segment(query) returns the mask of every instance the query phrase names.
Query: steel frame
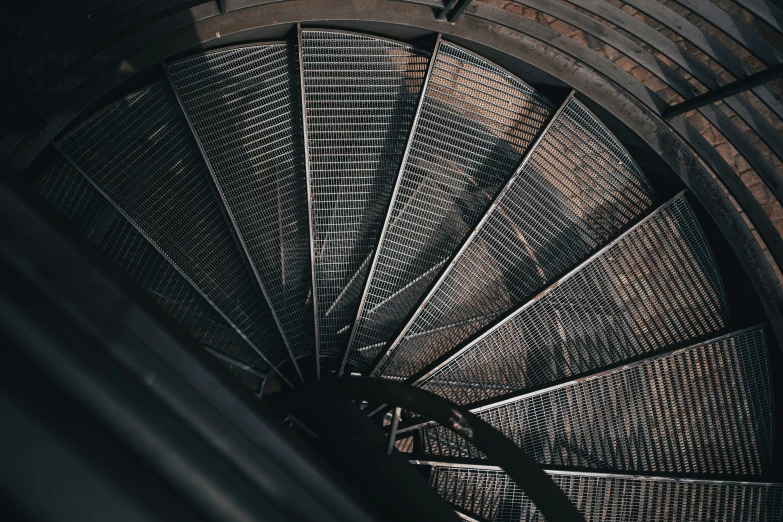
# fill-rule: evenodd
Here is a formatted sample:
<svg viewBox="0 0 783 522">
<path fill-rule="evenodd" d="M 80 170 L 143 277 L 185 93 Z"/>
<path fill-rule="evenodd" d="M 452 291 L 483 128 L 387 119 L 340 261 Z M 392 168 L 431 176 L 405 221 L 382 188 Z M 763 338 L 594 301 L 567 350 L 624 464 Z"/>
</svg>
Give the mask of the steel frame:
<svg viewBox="0 0 783 522">
<path fill-rule="evenodd" d="M 406 146 L 397 171 L 395 182 L 386 210 L 384 221 L 382 225 L 380 234 L 372 254 L 372 260 L 368 274 L 365 280 L 356 316 L 351 327 L 351 332 L 345 347 L 340 367 L 337 376 L 343 375 L 363 313 L 369 289 L 370 289 L 377 264 L 379 250 L 383 243 L 391 220 L 392 212 L 398 193 L 413 142 L 422 108 L 431 76 L 440 48 L 442 36 L 438 33 L 430 58 L 411 125 Z"/>
<path fill-rule="evenodd" d="M 577 273 L 638 228 L 642 227 L 645 223 L 653 219 L 655 215 L 676 200 L 685 198 L 685 192 L 681 191 L 674 197 L 651 208 L 631 223 L 613 239 L 600 247 L 574 267 L 549 284 L 540 293 L 517 306 L 510 309 L 465 340 L 427 365 L 415 374 L 404 380 L 407 384 L 417 385 L 432 375 L 454 359 L 488 336 L 493 332 L 522 311 L 532 305 L 542 297 Z M 714 255 L 710 250 L 710 256 Z"/>
<path fill-rule="evenodd" d="M 512 175 L 507 179 L 505 184 L 484 212 L 482 217 L 476 224 L 471 232 L 465 238 L 460 246 L 444 265 L 445 267 L 440 273 L 423 296 L 419 303 L 411 312 L 405 322 L 387 345 L 376 357 L 368 367 L 369 375 L 374 376 L 380 368 L 383 363 L 391 354 L 404 337 L 413 323 L 416 319 L 450 272 L 454 261 L 462 254 L 497 206 L 502 197 L 512 186 L 542 140 L 558 117 L 575 94 L 571 91 L 556 110 L 551 113 L 547 122 L 541 128 Z"/>
<path fill-rule="evenodd" d="M 101 55 L 101 65 L 89 61 L 73 72 L 77 79 L 66 89 L 41 92 L 40 114 L 44 122 L 41 133 L 11 132 L 0 143 L 0 152 L 16 175 L 23 175 L 50 142 L 99 99 L 127 80 L 171 57 L 214 46 L 228 36 L 230 42 L 262 38 L 271 39 L 284 35 L 298 22 L 324 24 L 322 14 L 328 11 L 330 20 L 344 20 L 343 25 L 370 27 L 376 32 L 390 35 L 441 32 L 461 45 L 470 48 L 489 49 L 511 61 L 534 68 L 538 75 L 557 85 L 569 85 L 577 91 L 577 97 L 614 115 L 618 121 L 638 137 L 674 171 L 707 210 L 739 258 L 764 306 L 771 326 L 778 339 L 783 338 L 783 291 L 766 257 L 741 216 L 702 162 L 717 175 L 749 218 L 775 258 L 783 261 L 783 240 L 752 194 L 709 143 L 683 117 L 674 117 L 666 122 L 659 116 L 668 106 L 638 81 L 595 53 L 530 20 L 484 4 L 470 3 L 456 24 L 444 24 L 433 15 L 433 3 L 425 1 L 403 2 L 384 0 L 297 0 L 271 3 L 248 0 L 227 2 L 227 12 L 221 16 L 215 4 L 200 4 L 165 18 L 131 42 L 114 46 Z M 578 0 L 596 5 L 596 1 Z"/>
<path fill-rule="evenodd" d="M 285 330 L 282 326 L 276 310 L 249 250 L 245 240 L 237 224 L 236 219 L 203 145 L 202 141 L 195 129 L 193 123 L 169 70 L 168 63 L 163 63 L 164 73 L 168 87 L 175 96 L 177 103 L 198 148 L 202 160 L 210 175 L 212 189 L 220 203 L 220 208 L 230 226 L 231 232 L 237 246 L 242 255 L 245 267 L 250 272 L 258 285 L 261 295 L 268 307 L 287 349 L 290 358 L 299 379 L 304 383 L 304 377 L 292 349 Z"/>
<path fill-rule="evenodd" d="M 747 187 L 707 141 L 683 117 L 666 113 L 677 106 L 670 107 L 628 74 L 590 50 L 575 45 L 539 24 L 482 3 L 463 2 L 458 24 L 439 22 L 432 10 L 444 3 L 425 0 L 402 1 L 388 0 L 298 0 L 283 2 L 264 0 L 228 0 L 217 5 L 204 1 L 168 15 L 127 41 L 101 49 L 100 60 L 91 60 L 89 54 L 79 63 L 61 67 L 58 78 L 70 75 L 71 83 L 51 85 L 31 85 L 35 109 L 16 111 L 17 115 L 36 117 L 35 125 L 11 130 L 0 138 L 0 156 L 19 178 L 31 174 L 38 159 L 44 156 L 49 144 L 75 121 L 126 82 L 178 55 L 220 45 L 220 38 L 235 41 L 280 38 L 296 23 L 323 23 L 324 12 L 331 20 L 394 36 L 440 32 L 467 48 L 491 51 L 524 68 L 529 66 L 554 84 L 574 87 L 578 98 L 612 115 L 666 163 L 707 211 L 742 264 L 766 312 L 769 324 L 779 342 L 783 342 L 783 290 L 758 241 L 723 190 L 721 182 L 745 213 L 779 265 L 783 265 L 783 240 Z M 670 86 L 681 92 L 692 107 L 700 110 L 732 142 L 743 139 L 732 128 L 732 122 L 711 105 L 695 107 L 699 95 L 675 72 L 655 59 L 649 61 Z M 693 56 L 680 56 L 673 61 L 711 89 L 706 96 L 748 85 L 753 75 L 740 70 L 737 82 L 727 85 Z M 763 0 L 734 0 L 738 4 L 783 32 L 783 12 Z M 779 199 L 783 193 L 779 176 L 756 157 L 752 165 Z M 624 38 L 602 26 L 585 24 L 580 29 L 617 47 Z M 90 13 L 78 2 L 53 24 L 75 24 Z M 592 13 L 602 7 L 598 0 L 571 0 Z M 32 54 L 45 46 L 48 38 L 32 39 Z M 597 16 L 607 17 L 621 16 L 618 9 L 608 9 Z M 758 151 L 743 144 L 741 154 L 753 156 Z M 755 88 L 753 93 L 763 98 L 770 90 Z M 734 63 L 730 55 L 720 55 L 730 68 Z M 676 21 L 664 11 L 662 23 Z M 519 3 L 535 5 L 531 0 Z M 576 20 L 580 13 L 571 11 Z"/>
<path fill-rule="evenodd" d="M 300 108 L 302 121 L 305 173 L 307 192 L 308 226 L 310 257 L 312 299 L 316 374 L 316 378 L 320 379 L 321 365 L 317 295 L 317 289 L 314 240 L 313 199 L 311 179 L 306 105 L 305 100 L 304 72 L 302 42 L 302 31 L 301 24 L 297 23 L 296 30 L 300 99 L 301 104 Z"/>
<path fill-rule="evenodd" d="M 658 472 L 654 475 L 613 470 L 609 472 L 598 471 L 579 468 L 567 468 L 555 466 L 541 466 L 545 473 L 553 475 L 568 474 L 599 477 L 616 478 L 643 478 L 647 480 L 666 482 L 699 483 L 766 486 L 783 487 L 783 484 L 768 481 L 755 477 L 742 477 L 743 480 L 720 477 L 702 477 L 684 476 L 670 473 Z M 476 469 L 491 470 L 502 470 L 502 467 L 491 464 L 486 461 L 456 457 L 447 457 L 411 454 L 409 461 L 413 464 L 420 465 Z"/>
</svg>

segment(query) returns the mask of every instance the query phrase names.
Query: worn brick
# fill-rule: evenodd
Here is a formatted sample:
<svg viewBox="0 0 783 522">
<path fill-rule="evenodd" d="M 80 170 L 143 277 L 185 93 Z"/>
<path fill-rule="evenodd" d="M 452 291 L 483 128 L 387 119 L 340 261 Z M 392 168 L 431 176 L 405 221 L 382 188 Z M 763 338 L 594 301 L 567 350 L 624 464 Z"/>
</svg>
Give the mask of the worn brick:
<svg viewBox="0 0 783 522">
<path fill-rule="evenodd" d="M 578 32 L 574 27 L 566 23 L 561 20 L 555 20 L 549 24 L 550 28 L 562 34 L 570 37 Z"/>
<path fill-rule="evenodd" d="M 763 206 L 769 202 L 772 196 L 768 188 L 762 183 L 759 183 L 751 188 L 751 192 L 756 200 Z"/>
<path fill-rule="evenodd" d="M 621 57 L 614 62 L 617 66 L 628 72 L 630 72 L 633 68 L 637 66 L 638 64 L 627 56 L 622 54 Z"/>
<path fill-rule="evenodd" d="M 640 66 L 637 66 L 631 70 L 631 74 L 639 81 L 644 82 L 650 79 L 652 75 L 649 71 Z"/>
</svg>

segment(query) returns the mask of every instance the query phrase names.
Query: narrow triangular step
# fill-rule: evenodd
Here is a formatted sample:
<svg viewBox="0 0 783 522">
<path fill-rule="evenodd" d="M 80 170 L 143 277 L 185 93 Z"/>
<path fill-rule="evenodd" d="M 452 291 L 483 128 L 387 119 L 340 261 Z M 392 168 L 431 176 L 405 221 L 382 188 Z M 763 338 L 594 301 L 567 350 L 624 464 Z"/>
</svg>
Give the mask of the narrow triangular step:
<svg viewBox="0 0 783 522">
<path fill-rule="evenodd" d="M 637 219 L 653 204 L 653 192 L 643 174 L 615 138 L 577 101 L 569 97 L 520 167 L 497 198 L 458 254 L 389 348 L 389 352 L 377 373 L 381 377 L 409 378 L 504 313 L 519 305 L 612 239 L 627 225 Z"/>
<path fill-rule="evenodd" d="M 723 522 L 776 522 L 783 518 L 783 484 L 772 483 L 689 479 L 649 476 L 552 470 L 544 469 L 584 515 L 587 522 L 619 522 L 636 521 L 643 522 L 704 521 L 719 520 Z M 473 515 L 480 519 L 496 522 L 542 521 L 540 513 L 524 493 L 502 469 L 492 466 L 450 464 L 426 461 L 419 464 L 431 466 L 429 479 L 432 486 L 444 498 L 469 517 Z"/>
<path fill-rule="evenodd" d="M 236 239 L 210 175 L 174 94 L 168 85 L 159 81 L 111 105 L 84 122 L 59 142 L 61 149 L 96 187 L 180 270 L 190 279 L 261 353 L 275 366 L 291 362 L 291 357 L 247 260 Z"/>
<path fill-rule="evenodd" d="M 335 31 L 302 29 L 301 34 L 301 58 L 311 224 L 318 352 L 320 357 L 334 357 L 342 354 L 370 265 L 369 261 L 381 230 L 386 209 L 405 147 L 429 60 L 429 52 L 405 44 L 374 37 Z"/>
<path fill-rule="evenodd" d="M 434 56 L 393 196 L 348 347 L 347 362 L 364 369 L 391 339 L 399 330 L 415 305 L 440 272 L 432 269 L 451 258 L 515 170 L 554 109 L 550 102 L 519 80 L 485 60 L 453 44 L 439 41 Z M 416 289 L 406 293 L 404 301 L 392 297 L 415 280 Z"/>
<path fill-rule="evenodd" d="M 251 260 L 255 277 L 260 281 L 285 338 L 295 357 L 315 356 L 312 303 L 310 299 L 311 283 L 310 251 L 303 144 L 302 140 L 297 49 L 292 43 L 245 46 L 193 56 L 168 65 L 169 75 L 206 158 L 217 186 Z M 312 360 L 304 371 L 314 367 Z"/>
<path fill-rule="evenodd" d="M 467 404 L 541 385 L 608 366 L 664 348 L 678 346 L 719 332 L 728 325 L 728 307 L 720 279 L 707 245 L 685 197 L 681 193 L 541 293 L 447 356 L 418 379 L 418 385 L 461 404 Z"/>
<path fill-rule="evenodd" d="M 64 160 L 58 160 L 35 184 L 35 189 L 65 216 L 67 220 L 125 274 L 224 365 L 238 377 L 243 384 L 255 393 L 260 393 L 265 379 L 271 368 L 241 335 L 187 279 L 74 167 Z"/>
<path fill-rule="evenodd" d="M 660 355 L 586 378 L 575 380 L 471 410 L 506 435 L 539 464 L 636 472 L 726 475 L 757 475 L 770 470 L 772 455 L 772 421 L 771 396 L 763 329 L 754 328 Z M 429 423 L 421 427 L 422 445 L 426 454 L 483 459 L 482 454 L 472 445 L 441 426 Z"/>
</svg>

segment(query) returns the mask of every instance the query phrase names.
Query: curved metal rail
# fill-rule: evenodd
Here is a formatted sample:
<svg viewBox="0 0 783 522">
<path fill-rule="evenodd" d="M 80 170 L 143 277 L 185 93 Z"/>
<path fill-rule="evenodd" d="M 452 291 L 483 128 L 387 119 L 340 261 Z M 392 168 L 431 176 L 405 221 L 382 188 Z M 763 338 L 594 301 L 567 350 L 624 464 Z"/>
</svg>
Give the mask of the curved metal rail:
<svg viewBox="0 0 783 522">
<path fill-rule="evenodd" d="M 536 463 L 501 433 L 469 411 L 443 398 L 424 390 L 400 383 L 380 379 L 351 377 L 347 378 L 312 381 L 302 386 L 271 397 L 270 406 L 284 415 L 291 406 L 299 402 L 328 399 L 335 400 L 350 400 L 359 398 L 373 402 L 390 404 L 428 417 L 471 443 L 485 453 L 490 460 L 500 463 L 502 467 L 538 508 L 547 520 L 570 521 L 584 521 L 583 517 L 562 491 Z M 390 433 L 390 439 L 394 439 L 394 433 Z"/>
</svg>

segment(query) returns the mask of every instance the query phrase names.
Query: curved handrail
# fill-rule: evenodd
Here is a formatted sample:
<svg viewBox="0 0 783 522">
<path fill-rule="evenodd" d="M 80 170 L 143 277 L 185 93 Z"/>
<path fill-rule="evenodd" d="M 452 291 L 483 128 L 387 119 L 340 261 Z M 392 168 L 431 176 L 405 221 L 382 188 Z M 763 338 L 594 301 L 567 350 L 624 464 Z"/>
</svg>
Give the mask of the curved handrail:
<svg viewBox="0 0 783 522">
<path fill-rule="evenodd" d="M 583 516 L 554 482 L 538 465 L 517 446 L 494 428 L 466 409 L 428 391 L 401 383 L 387 380 L 363 377 L 344 377 L 346 378 L 312 381 L 302 386 L 271 396 L 269 405 L 281 414 L 287 413 L 287 409 L 299 402 L 328 399 L 333 400 L 363 399 L 372 402 L 394 405 L 427 417 L 469 441 L 485 454 L 489 459 L 498 463 L 525 493 L 541 512 L 547 520 L 568 521 L 584 521 Z"/>
</svg>

